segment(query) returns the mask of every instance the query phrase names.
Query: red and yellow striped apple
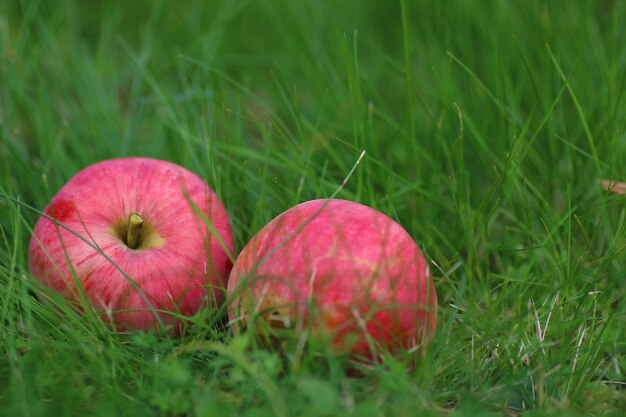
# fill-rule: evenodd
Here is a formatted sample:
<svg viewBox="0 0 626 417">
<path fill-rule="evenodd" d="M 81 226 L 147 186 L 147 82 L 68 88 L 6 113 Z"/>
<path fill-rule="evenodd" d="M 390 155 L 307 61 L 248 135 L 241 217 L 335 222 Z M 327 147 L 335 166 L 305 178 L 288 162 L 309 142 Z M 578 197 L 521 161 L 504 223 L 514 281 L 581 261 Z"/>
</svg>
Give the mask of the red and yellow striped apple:
<svg viewBox="0 0 626 417">
<path fill-rule="evenodd" d="M 228 293 L 232 299 L 229 305 L 229 319 L 236 329 L 244 328 L 253 322 L 277 328 L 312 329 L 314 333 L 330 335 L 331 347 L 338 352 L 344 352 L 372 359 L 383 350 L 393 352 L 415 349 L 426 344 L 435 330 L 437 299 L 433 281 L 426 261 L 413 239 L 399 224 L 378 211 L 357 203 L 341 200 L 314 200 L 297 205 L 281 214 L 258 232 L 244 248 L 235 262 L 228 282 Z"/>
<path fill-rule="evenodd" d="M 226 281 L 231 265 L 227 252 L 233 252 L 233 237 L 226 211 L 216 195 L 201 178 L 188 170 L 169 162 L 145 158 L 123 158 L 100 162 L 86 168 L 74 176 L 55 196 L 45 210 L 46 214 L 56 220 L 59 224 L 44 216 L 40 217 L 34 229 L 29 248 L 29 266 L 31 274 L 47 286 L 71 300 L 77 300 L 83 290 L 91 307 L 117 328 L 125 330 L 152 330 L 161 324 L 172 326 L 174 334 L 180 330 L 182 322 L 176 315 L 191 316 L 204 305 L 216 306 L 223 301 Z M 213 225 L 216 233 L 208 231 L 206 219 Z"/>
</svg>

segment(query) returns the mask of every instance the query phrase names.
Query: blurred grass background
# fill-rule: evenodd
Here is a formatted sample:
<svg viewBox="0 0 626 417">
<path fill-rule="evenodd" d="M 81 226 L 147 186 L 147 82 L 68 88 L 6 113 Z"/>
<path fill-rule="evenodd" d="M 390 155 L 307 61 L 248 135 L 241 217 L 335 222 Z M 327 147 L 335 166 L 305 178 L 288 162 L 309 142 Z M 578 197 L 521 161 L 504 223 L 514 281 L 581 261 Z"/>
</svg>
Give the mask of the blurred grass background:
<svg viewBox="0 0 626 417">
<path fill-rule="evenodd" d="M 14 200 L 0 199 L 0 316 L 2 324 L 0 414 L 13 415 L 416 415 L 520 415 L 620 415 L 626 407 L 626 336 L 623 329 L 626 318 L 626 199 L 603 193 L 595 179 L 626 180 L 626 2 L 617 1 L 379 1 L 145 1 L 5 0 L 0 5 L 0 194 Z M 143 334 L 120 338 L 76 316 L 72 319 L 45 308 L 31 296 L 38 291 L 27 271 L 27 241 L 38 214 L 16 203 L 16 199 L 41 210 L 63 184 L 80 169 L 98 160 L 138 154 L 173 161 L 197 172 L 218 192 L 230 214 L 238 250 L 270 219 L 300 201 L 331 195 L 364 149 L 367 155 L 340 196 L 373 206 L 393 217 L 410 232 L 432 263 L 440 302 L 439 331 L 429 350 L 408 373 L 405 358 L 379 365 L 361 378 L 347 377 L 338 358 L 310 356 L 299 364 L 270 350 L 247 349 L 247 337 L 216 331 L 221 312 L 200 313 L 190 334 L 176 341 Z"/>
</svg>

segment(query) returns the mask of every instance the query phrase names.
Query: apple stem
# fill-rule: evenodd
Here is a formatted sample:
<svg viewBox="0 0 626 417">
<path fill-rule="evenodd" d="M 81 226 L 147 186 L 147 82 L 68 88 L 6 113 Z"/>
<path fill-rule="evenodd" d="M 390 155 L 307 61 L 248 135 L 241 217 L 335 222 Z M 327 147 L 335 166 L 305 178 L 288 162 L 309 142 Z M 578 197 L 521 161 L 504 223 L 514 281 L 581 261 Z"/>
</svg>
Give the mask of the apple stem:
<svg viewBox="0 0 626 417">
<path fill-rule="evenodd" d="M 127 246 L 132 249 L 136 249 L 140 243 L 141 232 L 143 225 L 143 218 L 139 215 L 135 213 L 131 213 L 128 220 L 126 242 Z"/>
</svg>

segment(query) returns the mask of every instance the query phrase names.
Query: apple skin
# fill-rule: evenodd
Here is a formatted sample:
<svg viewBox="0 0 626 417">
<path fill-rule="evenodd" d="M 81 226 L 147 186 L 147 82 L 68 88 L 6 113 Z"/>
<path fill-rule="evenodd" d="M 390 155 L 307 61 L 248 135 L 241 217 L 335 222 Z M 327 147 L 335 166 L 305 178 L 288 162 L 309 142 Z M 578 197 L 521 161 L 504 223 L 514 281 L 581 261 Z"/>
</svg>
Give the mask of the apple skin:
<svg viewBox="0 0 626 417">
<path fill-rule="evenodd" d="M 57 193 L 44 212 L 97 246 L 139 286 L 153 309 L 164 311 L 157 313 L 165 326 L 172 326 L 173 333 L 179 333 L 183 323 L 167 312 L 191 316 L 208 303 L 216 306 L 223 302 L 226 280 L 232 264 L 226 253 L 198 215 L 194 211 L 190 201 L 210 220 L 229 251 L 233 254 L 233 237 L 227 213 L 216 195 L 201 178 L 184 168 L 169 162 L 146 158 L 132 157 L 99 162 L 80 171 Z M 128 331 L 158 329 L 158 321 L 140 294 L 117 268 L 97 251 L 74 234 L 42 216 L 35 226 L 29 247 L 29 267 L 31 274 L 45 285 L 70 300 L 77 300 L 80 293 L 76 281 L 81 285 L 93 309 L 118 329 Z M 131 213 L 138 213 L 144 220 L 142 245 L 133 250 L 124 243 L 125 224 Z"/>
<path fill-rule="evenodd" d="M 325 334 L 335 352 L 372 359 L 383 350 L 393 353 L 416 349 L 427 344 L 434 332 L 436 324 L 437 295 L 429 268 L 420 250 L 409 234 L 398 224 L 380 212 L 358 203 L 337 199 L 309 201 L 295 206 L 278 216 L 258 232 L 244 248 L 234 264 L 228 283 L 229 305 L 229 319 L 237 331 L 247 326 L 249 320 L 255 320 L 256 325 L 268 325 L 274 328 L 312 328 L 314 334 Z"/>
</svg>

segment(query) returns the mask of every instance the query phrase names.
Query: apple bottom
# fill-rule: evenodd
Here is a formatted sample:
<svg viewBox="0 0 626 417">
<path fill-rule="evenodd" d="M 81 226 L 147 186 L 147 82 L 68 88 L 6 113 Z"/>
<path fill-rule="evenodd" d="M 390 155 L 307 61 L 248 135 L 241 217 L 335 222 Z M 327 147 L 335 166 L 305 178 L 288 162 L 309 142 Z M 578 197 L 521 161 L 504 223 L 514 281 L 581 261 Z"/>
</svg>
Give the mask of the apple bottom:
<svg viewBox="0 0 626 417">
<path fill-rule="evenodd" d="M 370 293 L 346 302 L 320 302 L 325 298 L 323 294 L 312 296 L 305 291 L 300 292 L 267 277 L 263 277 L 255 281 L 254 295 L 244 289 L 232 305 L 230 317 L 234 325 L 235 333 L 253 326 L 255 332 L 263 344 L 274 345 L 280 340 L 298 340 L 302 337 L 307 337 L 310 346 L 323 348 L 330 347 L 335 354 L 347 354 L 353 359 L 371 362 L 389 353 L 396 356 L 405 352 L 412 352 L 425 347 L 434 333 L 436 322 L 436 295 L 434 287 L 429 288 L 414 302 L 400 301 L 393 295 L 381 298 L 379 294 Z M 272 290 L 268 290 L 271 281 Z"/>
<path fill-rule="evenodd" d="M 178 297 L 174 298 L 165 290 L 155 290 L 154 286 L 146 290 L 138 291 L 132 287 L 128 288 L 127 295 L 115 311 L 98 311 L 101 318 L 110 324 L 115 330 L 127 332 L 134 331 L 143 331 L 147 332 L 162 329 L 161 325 L 168 329 L 168 333 L 173 336 L 178 336 L 183 332 L 189 317 L 193 316 L 202 309 L 209 308 L 213 311 L 221 304 L 222 295 L 216 296 L 217 291 L 208 291 L 205 285 L 197 284 L 191 287 Z M 92 305 L 97 305 L 92 301 Z"/>
<path fill-rule="evenodd" d="M 182 332 L 188 317 L 207 307 L 213 311 L 222 304 L 225 290 L 215 284 L 201 271 L 196 270 L 183 272 L 174 270 L 168 271 L 161 270 L 151 274 L 141 276 L 131 284 L 132 275 L 125 276 L 109 262 L 97 266 L 84 263 L 74 266 L 70 269 L 66 263 L 50 268 L 49 261 L 41 248 L 37 246 L 30 259 L 30 269 L 40 277 L 43 285 L 69 302 L 71 307 L 82 314 L 87 310 L 95 313 L 116 330 L 125 332 L 162 330 L 167 327 L 170 334 L 176 336 Z M 54 304 L 50 296 L 41 294 L 38 298 L 48 304 Z M 170 276 L 192 276 L 186 279 L 168 279 Z M 90 260 L 95 263 L 96 256 Z"/>
</svg>

